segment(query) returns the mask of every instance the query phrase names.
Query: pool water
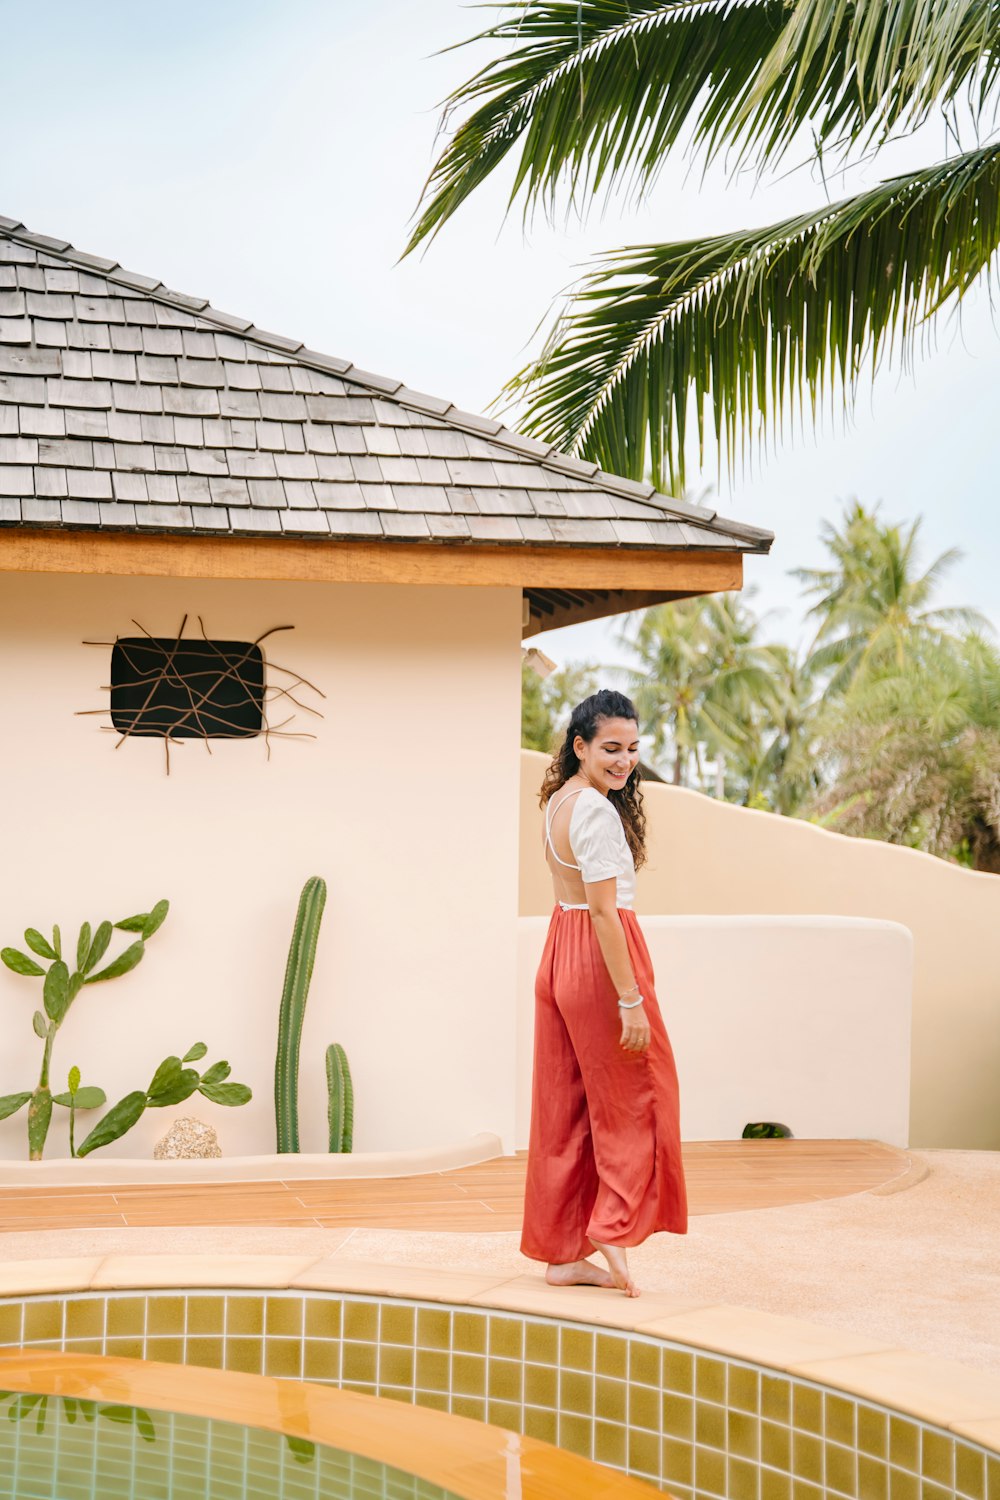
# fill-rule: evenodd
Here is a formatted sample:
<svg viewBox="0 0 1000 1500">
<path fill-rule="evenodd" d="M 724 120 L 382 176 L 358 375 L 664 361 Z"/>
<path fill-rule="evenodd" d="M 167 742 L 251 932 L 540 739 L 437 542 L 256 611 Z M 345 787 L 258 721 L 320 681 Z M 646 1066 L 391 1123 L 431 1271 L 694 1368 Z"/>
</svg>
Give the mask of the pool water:
<svg viewBox="0 0 1000 1500">
<path fill-rule="evenodd" d="M 394 1467 L 328 1445 L 226 1421 L 98 1401 L 29 1393 L 0 1392 L 0 1496 L 5 1500 L 458 1500 L 451 1491 Z"/>
</svg>

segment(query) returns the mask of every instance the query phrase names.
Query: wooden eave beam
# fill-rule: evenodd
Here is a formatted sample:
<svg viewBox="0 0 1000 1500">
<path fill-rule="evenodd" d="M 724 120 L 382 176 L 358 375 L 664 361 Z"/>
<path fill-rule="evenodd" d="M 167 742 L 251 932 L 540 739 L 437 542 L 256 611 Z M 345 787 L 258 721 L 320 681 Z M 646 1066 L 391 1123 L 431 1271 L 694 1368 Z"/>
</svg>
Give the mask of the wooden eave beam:
<svg viewBox="0 0 1000 1500">
<path fill-rule="evenodd" d="M 459 586 L 509 586 L 545 588 L 681 591 L 695 595 L 742 587 L 742 552 L 702 549 L 655 550 L 645 549 L 449 544 L 221 537 L 12 527 L 0 529 L 0 571 L 110 575 Z"/>
<path fill-rule="evenodd" d="M 546 614 L 535 614 L 533 597 L 531 622 L 521 630 L 523 638 L 572 625 L 682 599 L 699 596 L 703 590 L 641 590 L 637 591 L 616 591 L 575 606 L 557 607 L 548 600 L 538 600 L 538 607 L 546 610 Z"/>
</svg>

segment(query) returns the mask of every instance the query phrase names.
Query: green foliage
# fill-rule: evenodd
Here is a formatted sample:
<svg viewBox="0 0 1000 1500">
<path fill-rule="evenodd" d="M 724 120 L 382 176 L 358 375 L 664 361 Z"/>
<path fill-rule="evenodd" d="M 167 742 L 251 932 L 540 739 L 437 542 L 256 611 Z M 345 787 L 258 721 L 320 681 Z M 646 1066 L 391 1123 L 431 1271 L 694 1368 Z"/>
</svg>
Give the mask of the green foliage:
<svg viewBox="0 0 1000 1500">
<path fill-rule="evenodd" d="M 550 755 L 557 754 L 573 705 L 598 690 L 601 668 L 593 663 L 573 664 L 554 671 L 543 679 L 526 660 L 522 658 L 522 748 L 535 749 Z"/>
<path fill-rule="evenodd" d="M 523 0 L 508 0 L 495 23 L 469 40 L 490 46 L 492 59 L 450 94 L 442 121 L 445 144 L 431 172 L 407 251 L 432 238 L 466 198 L 513 154 L 510 203 L 522 195 L 527 213 L 539 202 L 554 219 L 562 199 L 581 214 L 599 194 L 621 189 L 642 203 L 670 152 L 680 148 L 730 165 L 774 165 L 799 141 L 823 174 L 828 160 L 854 167 L 941 109 L 957 148 L 944 161 L 764 228 L 621 249 L 602 257 L 573 290 L 566 313 L 555 320 L 544 350 L 506 386 L 507 397 L 525 402 L 524 430 L 638 480 L 650 461 L 659 488 L 683 485 L 688 414 L 693 405 L 700 441 L 711 426 L 733 465 L 749 434 L 774 432 L 794 403 L 816 415 L 824 389 L 852 405 L 862 370 L 877 367 L 883 353 L 907 363 L 933 320 L 987 271 L 1000 244 L 1000 147 L 990 142 L 1000 83 L 1000 17 L 989 0 L 786 0 Z M 957 101 L 971 117 L 972 150 L 958 143 Z"/>
<path fill-rule="evenodd" d="M 275 1107 L 278 1153 L 297 1152 L 299 1148 L 298 1113 L 298 1071 L 302 1024 L 314 963 L 320 925 L 327 894 L 326 882 L 320 877 L 309 877 L 300 895 L 287 962 L 280 1008 L 275 1071 Z"/>
<path fill-rule="evenodd" d="M 328 1097 L 329 1152 L 334 1153 L 351 1152 L 353 1143 L 353 1085 L 347 1056 L 341 1044 L 331 1044 L 326 1051 L 326 1072 Z"/>
<path fill-rule="evenodd" d="M 77 1155 L 83 1157 L 118 1140 L 137 1123 L 147 1108 L 160 1108 L 180 1103 L 198 1091 L 213 1102 L 232 1107 L 244 1104 L 253 1096 L 248 1085 L 222 1083 L 232 1071 L 227 1061 L 216 1062 L 202 1074 L 185 1066 L 183 1062 L 206 1055 L 207 1049 L 205 1043 L 196 1043 L 183 1058 L 175 1055 L 168 1056 L 157 1068 L 147 1089 L 132 1092 L 119 1101 L 97 1124 L 80 1145 Z"/>
<path fill-rule="evenodd" d="M 82 923 L 76 946 L 74 970 L 63 960 L 60 928 L 55 926 L 50 944 L 36 928 L 28 928 L 24 935 L 25 943 L 32 953 L 50 962 L 46 969 L 20 950 L 8 946 L 0 950 L 0 960 L 17 975 L 43 979 L 42 998 L 44 1009 L 33 1012 L 32 1023 L 34 1032 L 43 1043 L 43 1054 L 38 1084 L 32 1093 L 8 1095 L 0 1103 L 0 1120 L 30 1101 L 28 1115 L 29 1156 L 34 1161 L 42 1158 L 55 1102 L 70 1108 L 70 1150 L 72 1156 L 75 1108 L 94 1108 L 106 1101 L 101 1089 L 79 1090 L 79 1071 L 71 1071 L 69 1094 L 53 1097 L 48 1083 L 53 1044 L 66 1015 L 85 984 L 117 978 L 133 969 L 144 955 L 144 940 L 160 927 L 170 907 L 163 899 L 150 912 L 114 925 L 144 934 L 97 974 L 90 972 L 107 950 L 114 930 L 111 922 L 103 921 L 94 934 L 88 922 Z"/>
</svg>

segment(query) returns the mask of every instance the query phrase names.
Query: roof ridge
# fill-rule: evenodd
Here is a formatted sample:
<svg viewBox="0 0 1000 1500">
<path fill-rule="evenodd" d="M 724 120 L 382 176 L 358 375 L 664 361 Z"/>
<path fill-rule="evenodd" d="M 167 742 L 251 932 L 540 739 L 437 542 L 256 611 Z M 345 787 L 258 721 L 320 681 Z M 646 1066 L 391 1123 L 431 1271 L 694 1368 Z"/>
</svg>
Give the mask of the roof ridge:
<svg viewBox="0 0 1000 1500">
<path fill-rule="evenodd" d="M 303 342 L 257 328 L 250 320 L 220 311 L 206 299 L 175 291 L 154 278 L 125 270 L 118 262 L 77 249 L 70 242 L 32 232 L 21 222 L 0 215 L 0 235 L 105 277 L 110 281 L 197 317 L 266 348 L 291 356 L 306 366 L 336 375 L 462 430 L 483 437 L 539 464 L 542 468 L 575 478 L 647 507 L 656 514 L 709 527 L 714 522 L 734 535 L 753 541 L 773 540 L 773 532 L 744 523 L 725 520 L 712 508 L 693 504 L 661 493 L 651 483 L 635 481 L 602 470 L 595 462 L 583 459 L 507 427 L 493 419 L 461 409 L 450 402 L 406 387 L 405 383 L 361 369 L 349 361 L 308 348 Z"/>
</svg>

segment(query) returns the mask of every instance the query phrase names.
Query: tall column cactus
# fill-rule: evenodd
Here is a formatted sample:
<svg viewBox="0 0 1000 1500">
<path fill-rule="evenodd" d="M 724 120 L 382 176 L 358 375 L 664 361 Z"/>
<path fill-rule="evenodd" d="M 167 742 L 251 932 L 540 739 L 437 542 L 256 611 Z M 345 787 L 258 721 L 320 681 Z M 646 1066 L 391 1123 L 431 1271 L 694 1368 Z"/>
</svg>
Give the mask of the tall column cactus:
<svg viewBox="0 0 1000 1500">
<path fill-rule="evenodd" d="M 348 1061 L 343 1047 L 339 1044 L 330 1044 L 326 1054 L 326 1066 L 328 1097 L 329 1148 L 330 1153 L 351 1153 L 353 1141 L 353 1086 Z"/>
<path fill-rule="evenodd" d="M 298 1067 L 302 1025 L 315 956 L 319 930 L 327 893 L 326 882 L 320 877 L 310 877 L 306 882 L 300 896 L 287 963 L 280 1010 L 275 1071 L 275 1106 L 278 1153 L 299 1152 L 298 1111 Z"/>
</svg>

